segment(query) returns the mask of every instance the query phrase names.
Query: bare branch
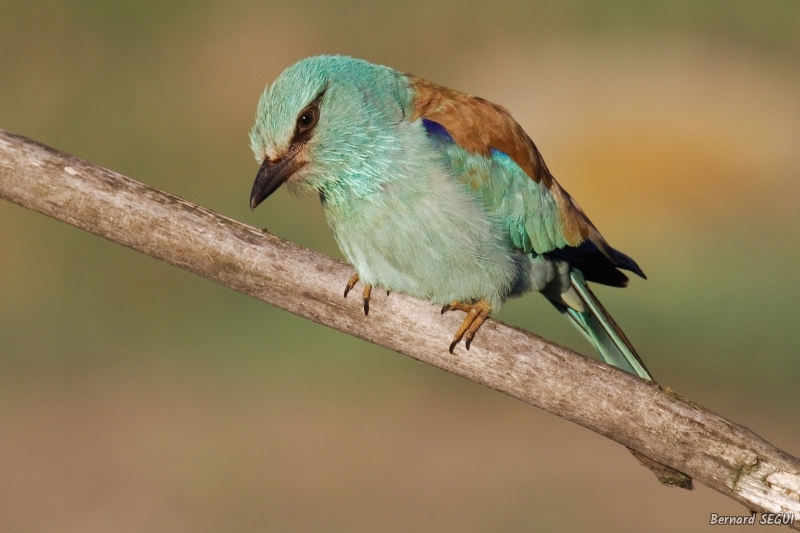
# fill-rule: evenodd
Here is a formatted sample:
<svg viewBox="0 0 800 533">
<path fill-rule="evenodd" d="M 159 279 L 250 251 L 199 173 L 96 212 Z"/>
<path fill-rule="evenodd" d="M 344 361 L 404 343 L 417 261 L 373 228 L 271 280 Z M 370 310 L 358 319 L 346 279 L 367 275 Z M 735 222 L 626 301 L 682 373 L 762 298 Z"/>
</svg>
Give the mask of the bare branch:
<svg viewBox="0 0 800 533">
<path fill-rule="evenodd" d="M 604 364 L 574 353 L 534 335 L 491 320 L 485 324 L 469 352 L 459 348 L 452 355 L 447 350 L 450 338 L 462 318 L 451 314 L 442 316 L 431 304 L 400 294 L 375 293 L 369 316 L 365 318 L 360 299 L 343 299 L 341 290 L 352 273 L 351 267 L 130 179 L 0 129 L 0 197 L 81 228 L 307 318 L 454 373 L 507 394 L 590 429 L 630 448 L 641 461 L 664 464 L 730 497 L 756 512 L 795 512 L 795 528 L 800 530 L 800 461 L 759 438 L 756 434 L 668 391 Z"/>
</svg>

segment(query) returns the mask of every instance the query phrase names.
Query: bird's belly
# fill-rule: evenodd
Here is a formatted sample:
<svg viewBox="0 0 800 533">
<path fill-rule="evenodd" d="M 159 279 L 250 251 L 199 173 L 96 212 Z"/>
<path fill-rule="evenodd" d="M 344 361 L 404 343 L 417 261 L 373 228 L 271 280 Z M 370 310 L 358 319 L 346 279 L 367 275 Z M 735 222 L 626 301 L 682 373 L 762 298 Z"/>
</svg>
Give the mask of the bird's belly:
<svg viewBox="0 0 800 533">
<path fill-rule="evenodd" d="M 449 197 L 429 196 L 415 198 L 371 204 L 358 211 L 358 216 L 338 217 L 326 213 L 340 248 L 365 283 L 427 299 L 440 305 L 454 301 L 470 302 L 484 299 L 499 307 L 511 291 L 518 274 L 515 253 L 498 225 L 467 196 L 453 194 Z"/>
</svg>

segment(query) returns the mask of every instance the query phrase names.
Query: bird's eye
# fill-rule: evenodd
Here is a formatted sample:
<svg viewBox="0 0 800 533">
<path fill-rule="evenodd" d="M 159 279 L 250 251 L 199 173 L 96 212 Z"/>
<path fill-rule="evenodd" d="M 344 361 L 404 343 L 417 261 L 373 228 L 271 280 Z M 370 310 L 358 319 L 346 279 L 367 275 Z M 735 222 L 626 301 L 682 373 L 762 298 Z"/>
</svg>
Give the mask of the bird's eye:
<svg viewBox="0 0 800 533">
<path fill-rule="evenodd" d="M 297 127 L 298 133 L 302 133 L 311 129 L 315 126 L 318 120 L 319 112 L 318 108 L 315 106 L 310 106 L 301 112 L 297 119 Z"/>
</svg>

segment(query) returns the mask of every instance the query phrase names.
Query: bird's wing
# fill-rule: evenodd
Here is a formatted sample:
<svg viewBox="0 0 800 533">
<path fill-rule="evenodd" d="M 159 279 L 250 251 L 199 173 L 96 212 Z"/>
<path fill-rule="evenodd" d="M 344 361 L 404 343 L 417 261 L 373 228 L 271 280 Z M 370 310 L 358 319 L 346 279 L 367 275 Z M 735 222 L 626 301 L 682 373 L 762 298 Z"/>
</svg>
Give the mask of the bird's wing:
<svg viewBox="0 0 800 533">
<path fill-rule="evenodd" d="M 614 267 L 627 269 L 645 277 L 634 261 L 609 245 L 574 200 L 553 178 L 533 142 L 505 108 L 482 99 L 452 90 L 409 75 L 411 86 L 415 96 L 412 120 L 421 119 L 429 137 L 433 140 L 455 175 L 469 186 L 482 201 L 486 210 L 505 223 L 514 246 L 526 252 L 547 253 L 567 253 L 582 261 L 587 257 L 596 262 L 600 270 L 599 277 L 610 276 L 606 283 L 622 286 L 628 279 Z"/>
</svg>

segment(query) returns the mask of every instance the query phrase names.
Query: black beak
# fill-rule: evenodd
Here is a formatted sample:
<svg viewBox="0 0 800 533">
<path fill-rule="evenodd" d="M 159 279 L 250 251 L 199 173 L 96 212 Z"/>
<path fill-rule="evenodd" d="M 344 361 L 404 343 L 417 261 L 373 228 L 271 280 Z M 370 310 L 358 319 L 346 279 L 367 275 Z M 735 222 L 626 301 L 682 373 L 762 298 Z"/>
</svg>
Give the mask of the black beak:
<svg viewBox="0 0 800 533">
<path fill-rule="evenodd" d="M 259 204 L 273 193 L 284 183 L 288 180 L 291 175 L 299 169 L 302 164 L 298 164 L 294 154 L 289 153 L 274 161 L 265 159 L 259 170 L 251 192 L 250 203 L 251 209 L 255 209 Z"/>
</svg>

